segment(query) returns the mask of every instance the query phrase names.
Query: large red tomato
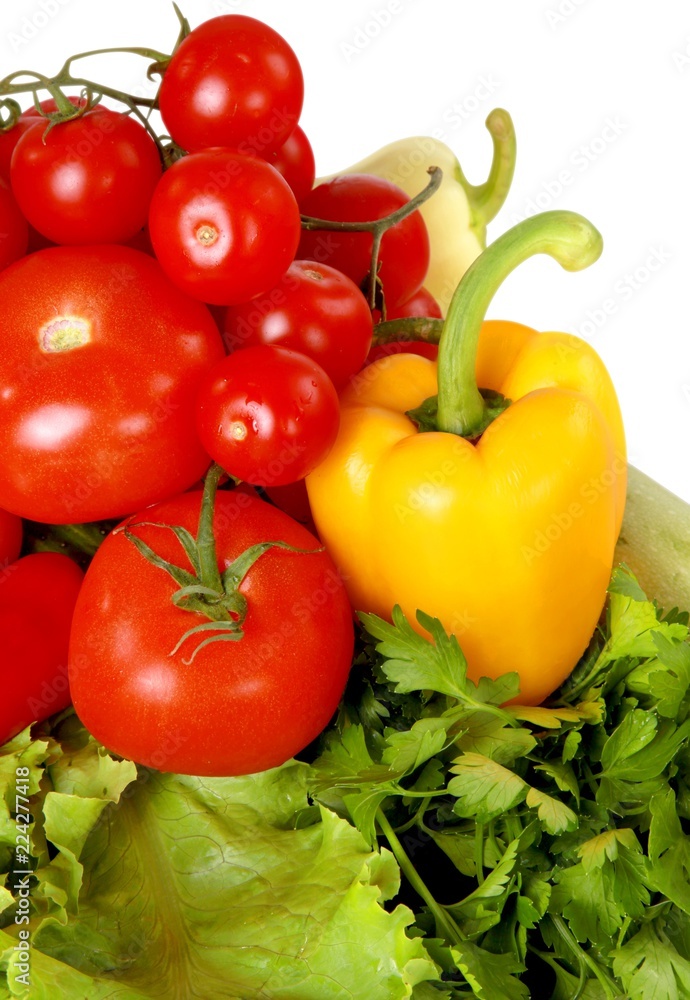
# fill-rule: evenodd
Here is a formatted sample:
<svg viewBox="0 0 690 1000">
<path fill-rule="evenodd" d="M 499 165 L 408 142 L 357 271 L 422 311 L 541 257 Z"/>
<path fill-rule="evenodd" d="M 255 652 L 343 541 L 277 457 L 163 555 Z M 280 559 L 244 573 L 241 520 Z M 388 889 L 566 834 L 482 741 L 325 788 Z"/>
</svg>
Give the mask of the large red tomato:
<svg viewBox="0 0 690 1000">
<path fill-rule="evenodd" d="M 195 397 L 202 376 L 225 354 L 220 334 L 206 307 L 175 288 L 151 257 L 124 246 L 48 248 L 24 258 L 0 273 L 3 343 L 0 355 L 0 506 L 28 519 L 54 523 L 84 522 L 122 516 L 187 488 L 202 475 L 208 463 L 194 430 Z"/>
<path fill-rule="evenodd" d="M 70 701 L 67 673 L 67 658 L 70 627 L 73 611 L 83 576 L 81 569 L 68 556 L 57 553 L 39 553 L 26 556 L 4 568 L 0 574 L 0 681 L 2 688 L 0 703 L 0 745 L 34 721 L 41 721 L 50 715 L 67 707 Z"/>
<path fill-rule="evenodd" d="M 308 552 L 299 553 L 272 547 L 259 556 L 238 588 L 248 603 L 242 638 L 235 641 L 216 641 L 198 649 L 208 631 L 187 637 L 176 652 L 171 653 L 188 630 L 209 620 L 173 604 L 171 597 L 180 588 L 166 571 L 151 564 L 121 530 L 110 534 L 99 548 L 87 572 L 75 613 L 70 644 L 69 673 L 73 702 L 80 719 L 93 735 L 112 751 L 159 770 L 204 775 L 232 775 L 255 772 L 281 764 L 311 742 L 328 723 L 343 693 L 353 652 L 353 621 L 343 584 L 328 554 L 310 532 L 279 510 L 244 489 L 217 493 L 214 522 L 218 568 L 224 572 L 243 551 L 261 542 L 280 540 Z M 134 526 L 139 521 L 180 525 L 195 535 L 200 512 L 201 492 L 187 493 L 129 519 L 134 533 L 164 558 L 190 571 L 192 567 L 174 534 L 162 527 Z"/>
</svg>

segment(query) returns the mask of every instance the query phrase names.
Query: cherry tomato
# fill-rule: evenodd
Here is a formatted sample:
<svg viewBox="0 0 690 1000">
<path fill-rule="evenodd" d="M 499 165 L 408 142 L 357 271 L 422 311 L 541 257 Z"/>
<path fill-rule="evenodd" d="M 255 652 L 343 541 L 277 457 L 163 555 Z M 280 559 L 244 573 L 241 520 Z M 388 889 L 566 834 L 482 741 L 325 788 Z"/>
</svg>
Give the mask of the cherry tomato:
<svg viewBox="0 0 690 1000">
<path fill-rule="evenodd" d="M 0 573 L 7 567 L 18 559 L 21 550 L 23 538 L 23 523 L 21 518 L 0 508 Z"/>
<path fill-rule="evenodd" d="M 397 307 L 392 307 L 387 313 L 386 319 L 390 320 L 411 317 L 420 317 L 443 318 L 440 307 L 432 295 L 428 292 L 426 288 L 422 287 L 409 299 Z"/>
<path fill-rule="evenodd" d="M 13 152 L 11 166 L 11 184 L 20 208 L 31 225 L 54 243 L 70 245 L 127 241 L 145 225 L 152 193 L 161 174 L 161 164 L 156 145 L 143 127 L 130 116 L 98 105 L 78 118 L 56 125 L 46 134 L 46 123 L 39 119 L 20 137 Z"/>
<path fill-rule="evenodd" d="M 220 305 L 236 304 L 262 294 L 274 285 L 285 272 L 294 257 L 300 234 L 299 208 L 290 187 L 277 171 L 261 158 L 222 148 L 213 148 L 183 157 L 164 173 L 155 191 L 150 208 L 149 227 L 152 244 L 163 269 L 180 288 L 205 302 Z"/>
<path fill-rule="evenodd" d="M 303 479 L 295 482 L 281 486 L 267 487 L 265 493 L 273 504 L 299 522 L 308 526 L 316 534 L 310 507 L 306 485 Z"/>
<path fill-rule="evenodd" d="M 302 72 L 295 53 L 282 36 L 261 21 L 241 14 L 227 14 L 205 21 L 192 31 L 178 47 L 164 73 L 159 93 L 160 112 L 167 130 L 176 143 L 190 153 L 206 147 L 228 146 L 265 155 L 283 144 L 297 124 L 303 103 L 304 89 Z"/>
<path fill-rule="evenodd" d="M 29 232 L 26 220 L 22 214 L 8 185 L 0 177 L 0 271 L 26 254 L 28 246 Z"/>
<path fill-rule="evenodd" d="M 35 117 L 27 118 L 24 112 L 17 120 L 14 125 L 0 130 L 0 178 L 8 183 L 10 182 L 10 167 L 12 155 L 15 147 L 19 139 L 35 122 Z"/>
<path fill-rule="evenodd" d="M 324 369 L 338 390 L 361 368 L 371 344 L 373 326 L 371 313 L 364 295 L 348 277 L 330 266 L 310 261 L 294 261 L 278 284 L 264 296 L 227 310 L 225 321 L 225 342 L 228 349 L 259 344 L 272 344 L 298 351 L 310 357 Z"/>
<path fill-rule="evenodd" d="M 23 557 L 0 571 L 0 664 L 0 682 L 3 688 L 0 703 L 0 745 L 33 722 L 40 721 L 68 706 L 70 701 L 67 667 L 69 636 L 73 611 L 83 577 L 81 569 L 67 556 L 57 553 L 39 553 Z"/>
<path fill-rule="evenodd" d="M 373 221 L 392 213 L 410 201 L 403 191 L 382 178 L 363 174 L 341 175 L 317 186 L 301 201 L 303 214 L 322 219 L 353 222 Z M 395 308 L 415 294 L 422 285 L 429 266 L 429 243 L 426 225 L 417 210 L 386 232 L 382 239 L 379 258 L 380 264 L 378 275 L 381 281 L 387 309 Z M 369 274 L 373 235 L 366 232 L 348 232 L 319 230 L 305 231 L 302 235 L 297 256 L 329 264 L 348 275 L 359 287 Z"/>
<path fill-rule="evenodd" d="M 188 630 L 205 619 L 172 604 L 171 596 L 179 587 L 166 572 L 150 564 L 122 532 L 110 533 L 98 550 L 88 570 L 74 616 L 69 657 L 69 675 L 75 709 L 86 728 L 112 751 L 159 770 L 200 775 L 232 775 L 255 772 L 279 765 L 310 743 L 327 726 L 343 693 L 353 652 L 352 613 L 339 575 L 317 538 L 282 512 L 245 491 L 218 492 L 213 520 L 218 565 L 222 573 L 244 550 L 260 542 L 281 540 L 307 553 L 271 548 L 257 559 L 238 588 L 248 602 L 243 637 L 237 641 L 210 643 L 189 659 L 201 639 L 190 635 L 175 654 L 170 653 Z M 176 497 L 131 519 L 182 526 L 196 535 L 201 492 Z M 165 529 L 141 526 L 132 531 L 165 559 L 191 569 L 175 536 Z"/>
<path fill-rule="evenodd" d="M 298 124 L 291 134 L 279 149 L 265 156 L 268 162 L 277 169 L 289 184 L 298 202 L 301 202 L 312 189 L 315 178 L 315 160 L 313 150 L 308 138 Z"/>
<path fill-rule="evenodd" d="M 431 360 L 436 360 L 438 355 L 438 345 L 420 341 L 408 340 L 406 341 L 395 341 L 375 346 L 370 351 L 366 361 L 367 366 L 373 362 L 400 353 L 410 353 L 425 357 Z"/>
<path fill-rule="evenodd" d="M 68 523 L 117 518 L 186 488 L 202 476 L 208 463 L 194 430 L 195 398 L 202 375 L 225 354 L 221 337 L 206 307 L 181 293 L 165 276 L 154 258 L 118 244 L 86 247 L 56 247 L 29 255 L 0 273 L 0 291 L 5 329 L 12 331 L 0 354 L 0 506 L 21 516 L 43 522 Z"/>
<path fill-rule="evenodd" d="M 19 139 L 36 121 L 42 111 L 51 113 L 57 111 L 57 104 L 52 98 L 40 102 L 40 111 L 32 106 L 21 112 L 14 125 L 0 130 L 0 178 L 10 183 L 10 165 L 13 152 Z M 70 95 L 69 100 L 74 106 L 83 106 L 85 99 Z M 44 126 L 49 125 L 46 119 Z"/>
<path fill-rule="evenodd" d="M 210 456 L 230 474 L 253 485 L 268 486 L 283 485 L 303 478 L 325 458 L 335 439 L 339 425 L 339 407 L 337 394 L 333 384 L 321 367 L 305 355 L 280 347 L 262 345 L 247 348 L 225 357 L 204 377 L 199 390 L 197 413 L 197 427 L 201 442 Z"/>
</svg>

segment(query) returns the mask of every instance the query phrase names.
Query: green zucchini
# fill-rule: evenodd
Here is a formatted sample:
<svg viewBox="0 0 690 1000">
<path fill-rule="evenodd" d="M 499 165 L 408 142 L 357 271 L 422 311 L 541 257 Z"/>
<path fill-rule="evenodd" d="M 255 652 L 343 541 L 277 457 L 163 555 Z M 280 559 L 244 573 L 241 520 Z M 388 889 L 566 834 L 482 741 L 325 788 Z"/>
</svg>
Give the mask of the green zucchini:
<svg viewBox="0 0 690 1000">
<path fill-rule="evenodd" d="M 631 570 L 650 599 L 654 598 L 666 610 L 673 608 L 690 609 L 690 505 L 644 473 L 632 466 L 628 466 L 628 484 L 625 515 L 615 554 L 616 563 L 624 562 Z"/>
</svg>

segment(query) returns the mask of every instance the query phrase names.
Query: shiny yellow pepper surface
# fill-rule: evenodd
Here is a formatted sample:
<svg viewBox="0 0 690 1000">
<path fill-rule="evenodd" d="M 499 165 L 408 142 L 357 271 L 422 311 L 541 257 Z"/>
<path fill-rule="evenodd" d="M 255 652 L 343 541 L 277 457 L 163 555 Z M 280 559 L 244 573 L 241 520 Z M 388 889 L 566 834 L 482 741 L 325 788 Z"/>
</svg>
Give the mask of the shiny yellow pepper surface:
<svg viewBox="0 0 690 1000">
<path fill-rule="evenodd" d="M 414 626 L 417 609 L 438 618 L 459 640 L 472 679 L 516 671 L 520 678 L 520 703 L 539 704 L 567 677 L 585 650 L 603 608 L 624 507 L 626 467 L 624 432 L 614 388 L 602 361 L 587 343 L 569 334 L 539 333 L 515 323 L 481 322 L 496 288 L 512 269 L 534 253 L 548 253 L 571 271 L 591 264 L 601 253 L 601 236 L 582 216 L 560 211 L 544 213 L 519 224 L 490 245 L 465 274 L 453 298 L 441 336 L 438 363 L 409 353 L 380 359 L 358 376 L 341 396 L 341 430 L 329 457 L 306 481 L 317 530 L 343 575 L 354 608 L 388 618 L 397 603 Z"/>
</svg>

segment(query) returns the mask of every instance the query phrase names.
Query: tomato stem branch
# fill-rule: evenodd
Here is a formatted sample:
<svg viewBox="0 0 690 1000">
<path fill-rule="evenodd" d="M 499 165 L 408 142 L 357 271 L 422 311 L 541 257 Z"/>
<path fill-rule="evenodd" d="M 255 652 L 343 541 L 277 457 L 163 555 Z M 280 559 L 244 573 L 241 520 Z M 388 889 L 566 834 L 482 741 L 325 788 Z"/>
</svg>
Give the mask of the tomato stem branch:
<svg viewBox="0 0 690 1000">
<path fill-rule="evenodd" d="M 416 340 L 434 344 L 438 344 L 444 323 L 442 319 L 431 317 L 421 317 L 415 316 L 381 322 L 375 325 L 372 344 L 379 346 L 393 341 L 408 340 Z"/>
<path fill-rule="evenodd" d="M 376 298 L 376 281 L 381 241 L 387 230 L 396 225 L 410 215 L 438 189 L 443 178 L 442 170 L 436 166 L 430 166 L 427 171 L 430 177 L 429 181 L 425 188 L 394 212 L 379 219 L 353 222 L 321 219 L 305 215 L 301 216 L 302 228 L 306 230 L 322 230 L 346 232 L 370 232 L 373 236 L 368 284 L 368 295 L 370 308 L 375 308 Z"/>
</svg>

